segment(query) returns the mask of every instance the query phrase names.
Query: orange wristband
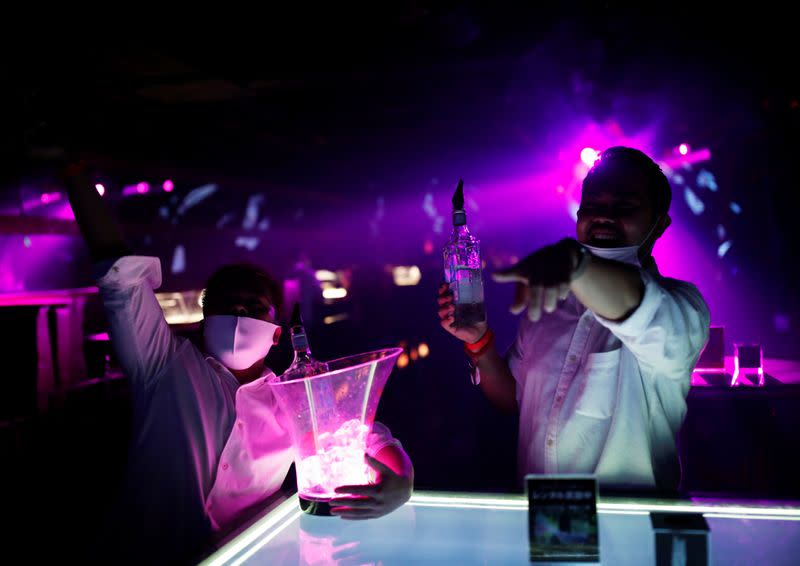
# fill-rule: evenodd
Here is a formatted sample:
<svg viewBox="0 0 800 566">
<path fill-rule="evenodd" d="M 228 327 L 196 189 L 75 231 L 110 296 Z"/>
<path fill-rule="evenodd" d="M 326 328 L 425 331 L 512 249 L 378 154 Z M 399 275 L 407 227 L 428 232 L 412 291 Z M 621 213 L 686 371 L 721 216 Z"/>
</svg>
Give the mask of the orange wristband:
<svg viewBox="0 0 800 566">
<path fill-rule="evenodd" d="M 483 337 L 476 342 L 471 344 L 465 342 L 464 347 L 467 354 L 471 359 L 476 359 L 485 353 L 493 342 L 494 340 L 494 334 L 492 330 L 488 328 Z"/>
</svg>

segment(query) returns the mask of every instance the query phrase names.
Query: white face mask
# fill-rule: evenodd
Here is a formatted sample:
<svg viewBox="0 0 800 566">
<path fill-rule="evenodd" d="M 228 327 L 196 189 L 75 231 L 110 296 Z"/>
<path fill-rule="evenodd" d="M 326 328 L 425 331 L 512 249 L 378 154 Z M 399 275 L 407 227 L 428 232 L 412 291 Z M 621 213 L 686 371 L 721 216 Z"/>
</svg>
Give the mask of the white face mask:
<svg viewBox="0 0 800 566">
<path fill-rule="evenodd" d="M 204 341 L 208 353 L 229 369 L 238 370 L 247 369 L 260 360 L 264 359 L 272 347 L 275 332 L 279 327 L 272 323 L 252 318 L 227 315 L 214 315 L 204 319 Z"/>
<path fill-rule="evenodd" d="M 630 246 L 606 248 L 584 245 L 593 255 L 606 259 L 638 266 L 641 266 L 639 252 L 642 246 L 648 240 L 658 224 L 661 217 L 658 217 L 649 231 L 639 244 Z"/>
</svg>

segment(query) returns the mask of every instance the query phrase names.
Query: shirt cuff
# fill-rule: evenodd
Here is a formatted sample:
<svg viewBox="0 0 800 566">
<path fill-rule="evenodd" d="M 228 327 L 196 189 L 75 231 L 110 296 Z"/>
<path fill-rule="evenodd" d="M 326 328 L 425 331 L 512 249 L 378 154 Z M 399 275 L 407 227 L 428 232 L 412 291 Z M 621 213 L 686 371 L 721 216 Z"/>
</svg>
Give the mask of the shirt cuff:
<svg viewBox="0 0 800 566">
<path fill-rule="evenodd" d="M 644 293 L 640 304 L 628 317 L 621 321 L 614 321 L 605 318 L 592 311 L 594 316 L 598 322 L 607 328 L 615 335 L 628 336 L 639 336 L 649 327 L 663 299 L 663 291 L 652 275 L 643 270 L 639 270 L 644 284 Z"/>
<path fill-rule="evenodd" d="M 381 423 L 375 421 L 373 424 L 372 430 L 367 439 L 367 453 L 374 458 L 380 451 L 389 446 L 395 446 L 400 449 L 402 449 L 402 445 L 399 440 L 393 437 L 387 427 Z"/>
<path fill-rule="evenodd" d="M 105 273 L 97 279 L 97 283 L 100 288 L 124 288 L 133 286 L 143 282 L 148 284 L 151 289 L 156 289 L 160 286 L 162 281 L 161 266 L 158 258 L 147 256 L 126 256 L 115 260 L 100 262 L 95 265 L 96 273 Z"/>
</svg>

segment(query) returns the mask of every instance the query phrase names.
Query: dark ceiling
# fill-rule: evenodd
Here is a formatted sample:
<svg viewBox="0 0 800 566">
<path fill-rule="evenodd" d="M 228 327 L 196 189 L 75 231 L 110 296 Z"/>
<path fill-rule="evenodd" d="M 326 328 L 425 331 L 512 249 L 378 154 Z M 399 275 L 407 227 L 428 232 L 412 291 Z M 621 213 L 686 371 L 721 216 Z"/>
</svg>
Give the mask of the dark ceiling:
<svg viewBox="0 0 800 566">
<path fill-rule="evenodd" d="M 349 174 L 354 185 L 402 162 L 446 158 L 450 144 L 482 150 L 493 143 L 497 150 L 517 142 L 508 127 L 522 115 L 512 99 L 514 92 L 541 79 L 555 85 L 578 81 L 591 86 L 585 109 L 602 119 L 621 84 L 630 91 L 658 88 L 661 80 L 679 72 L 708 81 L 698 88 L 743 88 L 760 97 L 795 89 L 796 34 L 783 34 L 788 8 L 754 14 L 666 3 L 652 14 L 622 2 L 570 2 L 544 8 L 537 3 L 394 2 L 368 8 L 305 9 L 221 16 L 213 22 L 168 25 L 153 15 L 134 32 L 98 25 L 49 31 L 8 46 L 4 58 L 6 128 L 3 134 L 4 153 L 18 164 L 33 151 L 58 146 L 86 155 L 117 175 L 159 174 L 195 177 L 199 181 L 212 175 L 326 190 L 325 178 Z M 550 49 L 546 78 L 529 72 L 531 59 Z"/>
</svg>

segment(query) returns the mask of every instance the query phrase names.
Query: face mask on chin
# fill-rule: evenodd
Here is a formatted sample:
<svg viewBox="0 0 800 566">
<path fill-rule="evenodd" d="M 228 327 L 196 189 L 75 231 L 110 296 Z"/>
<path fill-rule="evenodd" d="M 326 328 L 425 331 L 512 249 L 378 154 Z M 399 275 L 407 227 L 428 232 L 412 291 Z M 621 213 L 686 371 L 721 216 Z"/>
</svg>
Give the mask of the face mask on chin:
<svg viewBox="0 0 800 566">
<path fill-rule="evenodd" d="M 658 224 L 661 217 L 659 215 L 647 234 L 638 245 L 604 248 L 597 247 L 584 244 L 584 247 L 590 251 L 595 256 L 610 260 L 617 261 L 641 267 L 639 253 L 643 245 L 648 241 Z"/>
<path fill-rule="evenodd" d="M 272 347 L 274 335 L 279 326 L 272 323 L 248 317 L 242 317 L 227 315 L 213 315 L 204 319 L 204 342 L 208 353 L 226 367 L 232 370 L 241 370 L 249 368 L 258 361 L 264 359 Z"/>
</svg>

